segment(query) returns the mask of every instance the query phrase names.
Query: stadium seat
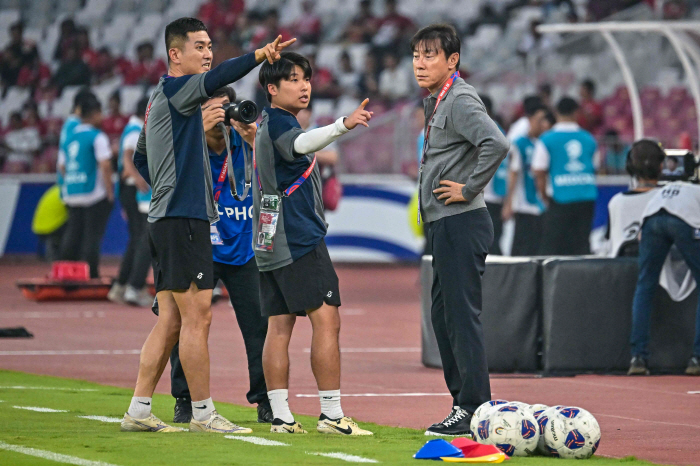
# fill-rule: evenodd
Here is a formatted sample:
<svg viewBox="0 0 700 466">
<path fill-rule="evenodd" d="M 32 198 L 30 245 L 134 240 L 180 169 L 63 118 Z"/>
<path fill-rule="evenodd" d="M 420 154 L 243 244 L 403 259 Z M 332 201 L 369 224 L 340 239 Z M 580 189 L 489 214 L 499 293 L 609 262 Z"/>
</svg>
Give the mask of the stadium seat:
<svg viewBox="0 0 700 466">
<path fill-rule="evenodd" d="M 120 88 L 121 100 L 121 107 L 122 113 L 126 115 L 130 115 L 134 113 L 138 102 L 145 94 L 145 90 L 143 86 L 124 86 Z"/>
<path fill-rule="evenodd" d="M 56 8 L 57 12 L 61 13 L 74 14 L 80 9 L 81 5 L 81 0 L 58 0 L 56 4 Z"/>
<path fill-rule="evenodd" d="M 94 25 L 91 29 L 91 33 L 98 28 L 94 27 L 95 24 L 102 24 L 107 16 L 106 14 L 112 5 L 112 0 L 87 0 L 85 7 L 76 14 L 76 21 L 82 24 L 87 24 Z"/>
<path fill-rule="evenodd" d="M 13 87 L 8 90 L 7 94 L 0 104 L 0 116 L 3 126 L 7 125 L 11 113 L 21 110 L 25 102 L 30 98 L 31 94 L 29 90 L 16 87 Z"/>
<path fill-rule="evenodd" d="M 114 55 L 121 55 L 124 53 L 124 49 L 128 33 L 133 30 L 138 16 L 134 13 L 120 13 L 115 16 L 111 23 L 104 28 L 102 39 L 102 45 L 108 47 Z"/>
<path fill-rule="evenodd" d="M 64 118 L 71 113 L 71 110 L 73 105 L 74 97 L 81 88 L 81 86 L 68 86 L 63 89 L 62 94 L 51 104 L 51 115 Z"/>
<path fill-rule="evenodd" d="M 147 13 L 162 12 L 165 8 L 167 0 L 142 0 L 139 8 L 142 13 Z"/>
<path fill-rule="evenodd" d="M 142 16 L 138 23 L 132 29 L 131 35 L 127 43 L 124 53 L 125 56 L 132 60 L 136 58 L 136 47 L 143 42 L 153 42 L 156 35 L 161 29 L 162 21 L 162 15 L 158 13 L 153 13 Z"/>
</svg>

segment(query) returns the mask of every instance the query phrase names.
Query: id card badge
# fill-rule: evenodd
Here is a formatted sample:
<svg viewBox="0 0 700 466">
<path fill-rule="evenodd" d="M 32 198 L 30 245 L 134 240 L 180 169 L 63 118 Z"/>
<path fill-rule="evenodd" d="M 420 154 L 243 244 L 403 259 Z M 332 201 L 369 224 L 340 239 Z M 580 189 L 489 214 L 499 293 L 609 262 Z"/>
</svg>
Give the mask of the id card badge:
<svg viewBox="0 0 700 466">
<path fill-rule="evenodd" d="M 210 232 L 211 244 L 214 245 L 224 245 L 224 244 L 217 229 L 215 225 L 211 225 L 210 228 Z"/>
<path fill-rule="evenodd" d="M 255 250 L 269 252 L 273 252 L 274 242 L 279 214 L 279 196 L 273 195 L 263 195 L 261 202 L 261 207 L 257 231 L 257 236 L 255 240 Z"/>
</svg>

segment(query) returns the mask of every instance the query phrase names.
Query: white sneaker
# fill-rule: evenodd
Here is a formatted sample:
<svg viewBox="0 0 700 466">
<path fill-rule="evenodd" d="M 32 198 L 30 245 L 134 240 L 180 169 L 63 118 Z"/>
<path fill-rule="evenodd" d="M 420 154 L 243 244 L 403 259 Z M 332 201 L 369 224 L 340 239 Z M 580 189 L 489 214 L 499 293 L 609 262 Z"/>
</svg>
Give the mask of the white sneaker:
<svg viewBox="0 0 700 466">
<path fill-rule="evenodd" d="M 130 285 L 126 285 L 126 288 L 123 295 L 123 300 L 127 303 L 131 305 L 142 307 L 150 307 L 153 301 L 153 297 L 148 291 L 146 287 L 139 290 Z"/>
<path fill-rule="evenodd" d="M 126 287 L 126 285 L 122 285 L 115 281 L 112 286 L 109 292 L 108 291 L 107 299 L 115 303 L 123 304 L 125 303 L 124 298 Z"/>
<path fill-rule="evenodd" d="M 231 422 L 216 412 L 218 411 L 213 411 L 209 420 L 204 422 L 198 421 L 193 418 L 190 422 L 189 432 L 222 433 L 248 434 L 253 432 L 252 429 L 239 426 Z"/>
</svg>

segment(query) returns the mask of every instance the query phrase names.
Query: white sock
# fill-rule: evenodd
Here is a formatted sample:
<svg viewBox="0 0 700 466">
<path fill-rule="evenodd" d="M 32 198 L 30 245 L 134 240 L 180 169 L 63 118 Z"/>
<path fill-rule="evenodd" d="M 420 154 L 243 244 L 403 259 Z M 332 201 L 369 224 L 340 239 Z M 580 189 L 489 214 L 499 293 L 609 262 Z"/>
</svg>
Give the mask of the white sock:
<svg viewBox="0 0 700 466">
<path fill-rule="evenodd" d="M 211 413 L 215 410 L 214 404 L 211 397 L 207 399 L 200 401 L 192 401 L 192 406 L 193 418 L 197 421 L 202 422 L 206 421 L 211 417 Z"/>
<path fill-rule="evenodd" d="M 132 418 L 137 419 L 145 419 L 149 417 L 151 413 L 152 397 L 132 397 L 131 403 L 129 408 L 127 412 Z"/>
<path fill-rule="evenodd" d="M 341 407 L 340 396 L 340 390 L 330 390 L 326 391 L 319 391 L 320 402 L 321 406 L 321 412 L 329 418 L 335 420 L 342 418 L 344 415 Z"/>
<path fill-rule="evenodd" d="M 276 390 L 267 391 L 273 413 L 273 417 L 279 419 L 288 424 L 294 422 L 294 418 L 290 410 L 288 403 L 288 389 L 276 389 Z"/>
</svg>

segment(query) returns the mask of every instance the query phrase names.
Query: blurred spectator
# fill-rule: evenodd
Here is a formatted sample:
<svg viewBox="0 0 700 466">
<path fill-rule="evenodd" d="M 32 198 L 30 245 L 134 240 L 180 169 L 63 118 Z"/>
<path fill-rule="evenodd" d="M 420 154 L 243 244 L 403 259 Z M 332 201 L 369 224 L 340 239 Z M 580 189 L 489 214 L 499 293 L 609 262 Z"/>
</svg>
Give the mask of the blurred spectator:
<svg viewBox="0 0 700 466">
<path fill-rule="evenodd" d="M 38 110 L 36 103 L 30 100 L 24 104 L 23 109 L 23 121 L 25 128 L 37 128 L 39 135 L 43 138 L 47 132 L 47 127 L 45 123 L 39 115 Z"/>
<path fill-rule="evenodd" d="M 229 35 L 234 28 L 237 19 L 243 12 L 245 8 L 245 0 L 211 0 L 202 5 L 197 16 L 201 21 L 203 21 L 212 35 L 217 29 L 222 29 Z"/>
<path fill-rule="evenodd" d="M 271 9 L 265 14 L 264 21 L 257 27 L 248 47 L 255 49 L 273 41 L 277 37 L 281 34 L 283 42 L 292 38 L 292 33 L 285 28 L 279 25 L 279 12 L 275 9 Z"/>
<path fill-rule="evenodd" d="M 376 57 L 372 54 L 367 54 L 365 58 L 364 71 L 360 76 L 358 86 L 359 95 L 365 98 L 370 98 L 370 101 L 379 97 L 379 74 Z"/>
<path fill-rule="evenodd" d="M 415 31 L 415 25 L 411 19 L 398 13 L 397 8 L 397 0 L 385 0 L 385 15 L 380 21 L 380 26 L 372 41 L 376 46 L 385 48 L 394 47 L 405 49 L 410 37 Z"/>
<path fill-rule="evenodd" d="M 24 27 L 21 21 L 10 26 L 10 42 L 4 50 L 13 50 L 17 56 L 19 56 L 23 65 L 29 64 L 36 58 L 38 58 L 38 52 L 36 44 L 32 41 L 25 40 L 23 37 Z"/>
<path fill-rule="evenodd" d="M 21 113 L 15 112 L 10 115 L 9 128 L 4 137 L 4 145 L 7 151 L 6 159 L 3 168 L 3 172 L 8 173 L 25 173 L 30 171 L 35 157 L 41 146 L 41 139 L 38 127 L 25 127 L 23 121 Z"/>
<path fill-rule="evenodd" d="M 354 70 L 350 56 L 347 51 L 344 50 L 339 57 L 339 66 L 340 74 L 338 78 L 338 82 L 342 88 L 344 93 L 353 96 L 357 96 L 358 87 L 357 87 L 360 74 Z"/>
<path fill-rule="evenodd" d="M 76 27 L 73 19 L 69 18 L 62 21 L 60 28 L 61 32 L 53 56 L 53 60 L 64 60 L 66 53 L 70 46 L 74 45 L 76 41 Z"/>
<path fill-rule="evenodd" d="M 215 30 L 212 36 L 212 40 L 213 44 L 212 48 L 213 56 L 211 68 L 213 68 L 222 62 L 228 59 L 242 55 L 243 53 L 242 49 L 236 41 L 230 39 L 227 35 L 224 29 L 220 28 Z"/>
<path fill-rule="evenodd" d="M 30 62 L 25 64 L 20 70 L 17 80 L 16 85 L 33 89 L 42 88 L 48 85 L 51 77 L 51 72 L 49 67 L 41 62 L 39 56 L 35 55 Z"/>
<path fill-rule="evenodd" d="M 129 120 L 129 116 L 123 115 L 121 112 L 121 98 L 119 90 L 117 90 L 110 96 L 108 104 L 109 114 L 102 122 L 102 129 L 110 139 L 110 141 L 115 141 L 120 137 L 125 127 Z"/>
<path fill-rule="evenodd" d="M 88 65 L 81 59 L 77 45 L 73 44 L 66 49 L 63 54 L 64 58 L 61 63 L 53 78 L 53 82 L 61 91 L 65 86 L 76 85 L 89 85 L 91 78 L 91 71 Z"/>
<path fill-rule="evenodd" d="M 521 137 L 527 135 L 530 129 L 530 124 L 529 120 L 540 107 L 544 105 L 542 98 L 538 95 L 525 96 L 522 103 L 523 115 L 510 125 L 510 127 L 507 133 L 507 138 L 512 142 Z"/>
<path fill-rule="evenodd" d="M 413 89 L 412 83 L 415 81 L 408 73 L 406 69 L 400 66 L 399 59 L 395 54 L 390 53 L 385 55 L 383 60 L 384 68 L 379 77 L 379 90 L 381 97 L 389 102 L 394 102 L 401 99 L 407 98 L 411 93 Z"/>
<path fill-rule="evenodd" d="M 466 33 L 470 36 L 475 34 L 480 25 L 495 24 L 505 28 L 508 19 L 507 15 L 500 14 L 495 10 L 494 6 L 489 3 L 483 2 L 479 10 L 479 14 L 476 19 L 469 23 Z"/>
<path fill-rule="evenodd" d="M 604 144 L 606 148 L 605 157 L 605 174 L 625 174 L 626 157 L 630 147 L 621 140 L 618 132 L 614 129 L 610 129 L 605 132 Z"/>
<path fill-rule="evenodd" d="M 524 58 L 528 58 L 532 56 L 538 57 L 544 53 L 551 50 L 555 44 L 551 36 L 547 35 L 544 35 L 537 31 L 537 27 L 542 23 L 538 20 L 531 21 L 529 30 L 522 38 L 516 52 Z"/>
<path fill-rule="evenodd" d="M 84 62 L 88 64 L 92 68 L 95 64 L 97 60 L 97 52 L 90 47 L 89 33 L 87 28 L 81 26 L 81 27 L 76 28 L 75 38 L 75 42 L 77 45 L 80 52 L 80 55 Z"/>
<path fill-rule="evenodd" d="M 584 129 L 594 134 L 599 131 L 603 122 L 603 106 L 595 100 L 596 85 L 592 80 L 586 79 L 581 83 L 579 92 L 581 103 L 581 108 L 578 117 L 578 124 Z"/>
<path fill-rule="evenodd" d="M 23 64 L 22 61 L 22 57 L 13 49 L 8 49 L 3 52 L 2 59 L 0 63 L 0 79 L 2 80 L 3 92 L 3 98 L 8 88 L 17 84 L 19 74 Z"/>
<path fill-rule="evenodd" d="M 368 43 L 372 41 L 372 38 L 379 28 L 380 20 L 372 13 L 372 4 L 371 0 L 361 0 L 359 13 L 349 22 L 343 34 L 344 39 L 352 43 Z"/>
<path fill-rule="evenodd" d="M 302 14 L 300 18 L 294 23 L 293 30 L 294 37 L 298 38 L 303 44 L 316 44 L 320 41 L 322 29 L 322 25 L 320 17 L 314 12 L 315 4 L 315 0 L 303 0 L 301 4 Z"/>
<path fill-rule="evenodd" d="M 98 51 L 95 59 L 91 66 L 95 81 L 98 84 L 112 78 L 118 71 L 118 67 L 108 47 L 101 47 Z"/>
<path fill-rule="evenodd" d="M 663 2 L 663 7 L 662 14 L 664 20 L 678 20 L 686 18 L 688 15 L 689 10 L 686 0 L 667 0 Z"/>
<path fill-rule="evenodd" d="M 323 99 L 334 99 L 340 96 L 342 92 L 333 74 L 329 69 L 318 66 L 315 61 L 316 57 L 314 53 L 306 55 L 309 61 L 313 72 L 311 80 L 312 89 L 315 97 Z"/>
<path fill-rule="evenodd" d="M 552 85 L 546 82 L 540 84 L 537 89 L 537 94 L 540 98 L 543 105 L 550 109 L 552 108 Z"/>
<path fill-rule="evenodd" d="M 125 83 L 133 85 L 139 84 L 148 85 L 156 85 L 159 81 L 161 77 L 167 73 L 167 67 L 164 61 L 159 58 L 154 60 L 154 51 L 152 43 L 145 42 L 138 45 L 136 50 L 137 54 L 137 59 L 132 64 L 130 70 L 125 78 Z"/>
</svg>

